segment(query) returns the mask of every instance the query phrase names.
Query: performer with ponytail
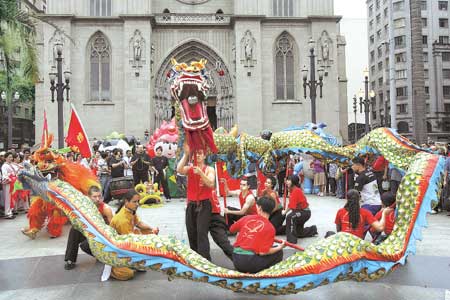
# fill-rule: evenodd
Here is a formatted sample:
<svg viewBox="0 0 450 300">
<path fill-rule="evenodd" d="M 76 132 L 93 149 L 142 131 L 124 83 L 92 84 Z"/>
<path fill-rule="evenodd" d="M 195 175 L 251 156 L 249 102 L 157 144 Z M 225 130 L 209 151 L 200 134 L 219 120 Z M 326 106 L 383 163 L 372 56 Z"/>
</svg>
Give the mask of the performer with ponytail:
<svg viewBox="0 0 450 300">
<path fill-rule="evenodd" d="M 380 222 L 371 214 L 371 212 L 363 208 L 360 208 L 360 193 L 356 190 L 352 189 L 347 192 L 347 201 L 344 207 L 338 210 L 335 220 L 336 228 L 337 232 L 347 232 L 364 239 L 365 233 L 365 226 L 369 225 L 378 232 L 382 232 L 385 227 L 385 221 L 386 215 L 390 213 L 393 210 L 389 208 L 384 209 Z"/>
</svg>

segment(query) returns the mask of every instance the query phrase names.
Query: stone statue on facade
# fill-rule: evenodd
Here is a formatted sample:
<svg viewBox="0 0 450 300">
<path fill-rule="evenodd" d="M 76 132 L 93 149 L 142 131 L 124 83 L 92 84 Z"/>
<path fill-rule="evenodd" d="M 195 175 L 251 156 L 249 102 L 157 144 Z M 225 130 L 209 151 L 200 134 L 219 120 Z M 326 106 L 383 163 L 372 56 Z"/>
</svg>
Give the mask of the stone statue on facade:
<svg viewBox="0 0 450 300">
<path fill-rule="evenodd" d="M 318 42 L 319 48 L 318 64 L 324 68 L 325 72 L 330 68 L 333 63 L 333 57 L 332 53 L 333 49 L 333 42 L 328 33 L 325 29 L 322 33 L 320 38 Z"/>
<path fill-rule="evenodd" d="M 146 44 L 145 40 L 142 36 L 140 30 L 136 29 L 132 38 L 130 39 L 129 44 L 130 62 L 131 66 L 135 69 L 135 72 L 136 76 L 139 76 L 139 71 L 143 64 L 145 64 L 145 56 Z"/>
<path fill-rule="evenodd" d="M 255 53 L 256 40 L 252 35 L 251 31 L 247 30 L 241 40 L 241 63 L 245 65 L 245 67 L 252 67 L 256 64 Z"/>
</svg>

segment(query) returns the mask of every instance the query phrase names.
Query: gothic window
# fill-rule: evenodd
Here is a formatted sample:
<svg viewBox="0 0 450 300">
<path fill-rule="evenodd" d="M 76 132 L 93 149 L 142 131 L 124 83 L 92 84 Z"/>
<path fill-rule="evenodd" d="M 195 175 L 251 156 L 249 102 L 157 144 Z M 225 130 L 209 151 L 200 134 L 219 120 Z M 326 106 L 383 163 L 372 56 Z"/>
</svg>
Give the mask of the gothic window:
<svg viewBox="0 0 450 300">
<path fill-rule="evenodd" d="M 91 40 L 88 46 L 90 61 L 90 97 L 91 101 L 111 101 L 111 88 L 110 84 L 111 74 L 111 48 L 106 38 L 102 33 L 97 32 Z"/>
<path fill-rule="evenodd" d="M 295 72 L 294 67 L 295 67 L 294 58 L 294 43 L 292 37 L 287 33 L 283 33 L 276 42 L 275 57 L 276 97 L 277 100 L 291 100 L 295 99 L 295 80 L 294 76 Z"/>
<path fill-rule="evenodd" d="M 90 0 L 90 16 L 111 16 L 111 11 L 112 9 L 111 4 L 111 0 Z"/>
<path fill-rule="evenodd" d="M 273 15 L 276 16 L 285 16 L 285 17 L 289 16 L 293 16 L 293 0 L 272 0 L 273 10 Z"/>
</svg>

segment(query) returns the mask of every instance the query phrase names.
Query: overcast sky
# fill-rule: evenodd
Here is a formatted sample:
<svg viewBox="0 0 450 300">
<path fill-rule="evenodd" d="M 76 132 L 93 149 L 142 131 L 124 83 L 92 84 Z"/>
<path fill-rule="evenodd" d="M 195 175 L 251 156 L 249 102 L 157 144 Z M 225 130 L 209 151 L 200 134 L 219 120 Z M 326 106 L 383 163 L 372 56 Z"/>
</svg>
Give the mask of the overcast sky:
<svg viewBox="0 0 450 300">
<path fill-rule="evenodd" d="M 346 62 L 348 83 L 347 88 L 347 93 L 349 101 L 348 109 L 349 115 L 349 123 L 353 123 L 354 119 L 353 106 L 352 101 L 353 95 L 357 93 L 360 88 L 364 88 L 363 79 L 363 71 L 368 65 L 368 51 L 367 32 L 366 9 L 366 0 L 335 0 L 335 14 L 343 16 L 340 24 L 341 32 L 345 37 L 347 42 L 346 49 Z M 357 122 L 364 122 L 364 113 L 360 115 L 358 111 Z"/>
</svg>

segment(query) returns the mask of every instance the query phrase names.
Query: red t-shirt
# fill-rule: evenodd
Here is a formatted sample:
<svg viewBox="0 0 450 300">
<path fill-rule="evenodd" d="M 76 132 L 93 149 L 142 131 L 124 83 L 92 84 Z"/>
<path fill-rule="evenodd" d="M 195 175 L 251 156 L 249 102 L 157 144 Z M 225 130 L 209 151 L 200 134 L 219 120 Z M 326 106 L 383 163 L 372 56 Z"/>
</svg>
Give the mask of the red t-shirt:
<svg viewBox="0 0 450 300">
<path fill-rule="evenodd" d="M 261 191 L 260 196 L 261 197 L 266 196 L 270 197 L 275 200 L 275 202 L 276 208 L 280 206 L 281 205 L 280 202 L 279 198 L 276 192 L 272 190 L 268 191 L 269 190 L 265 189 Z"/>
<path fill-rule="evenodd" d="M 196 202 L 210 199 L 213 188 L 211 188 L 205 185 L 202 181 L 200 175 L 194 173 L 193 169 L 195 168 L 191 167 L 188 172 L 187 175 L 187 197 L 188 201 L 192 201 Z M 206 166 L 205 166 L 202 171 L 205 172 L 206 168 Z"/>
<path fill-rule="evenodd" d="M 289 203 L 288 208 L 293 209 L 301 210 L 309 207 L 309 205 L 305 196 L 301 189 L 295 186 L 294 187 L 290 192 Z"/>
<path fill-rule="evenodd" d="M 259 215 L 250 215 L 244 217 L 240 219 L 236 222 L 230 227 L 230 232 L 240 232 L 237 236 L 236 241 L 234 244 L 234 247 L 239 247 L 245 250 L 252 251 L 257 254 L 266 253 L 270 250 L 274 241 L 275 235 L 275 229 L 269 220 Z"/>
<path fill-rule="evenodd" d="M 250 207 L 248 209 L 246 213 L 246 215 L 256 215 L 257 213 L 256 204 L 256 200 L 255 203 Z M 247 197 L 243 197 L 242 192 L 239 195 L 239 200 L 241 208 L 241 210 L 246 201 L 246 199 L 249 195 L 253 195 L 252 192 L 250 192 L 245 196 Z"/>
<path fill-rule="evenodd" d="M 384 171 L 385 167 L 389 165 L 389 163 L 383 156 L 379 156 L 375 161 L 372 166 L 373 171 L 378 172 Z"/>
<path fill-rule="evenodd" d="M 375 217 L 371 213 L 371 212 L 365 209 L 360 208 L 360 220 L 356 229 L 353 229 L 351 224 L 349 221 L 349 217 L 348 212 L 344 207 L 338 210 L 335 221 L 335 224 L 341 226 L 341 231 L 350 233 L 361 238 L 361 240 L 364 236 L 365 226 L 370 225 L 376 221 Z"/>
<path fill-rule="evenodd" d="M 386 215 L 385 220 L 385 226 L 384 233 L 387 235 L 391 234 L 391 233 L 393 230 L 394 225 L 395 221 L 395 210 L 393 210 L 388 214 Z M 381 220 L 383 211 L 383 209 L 379 211 L 378 212 L 375 216 L 375 217 L 377 220 Z"/>
</svg>

